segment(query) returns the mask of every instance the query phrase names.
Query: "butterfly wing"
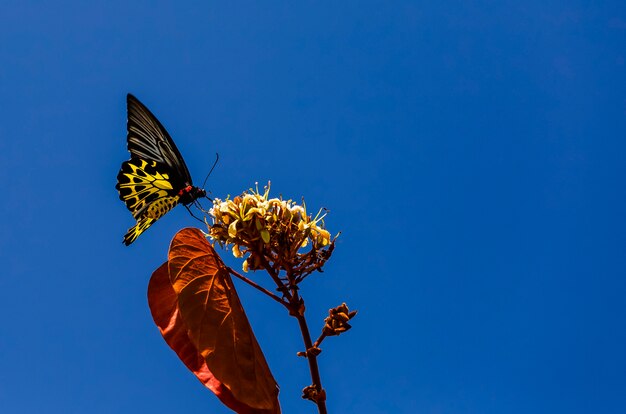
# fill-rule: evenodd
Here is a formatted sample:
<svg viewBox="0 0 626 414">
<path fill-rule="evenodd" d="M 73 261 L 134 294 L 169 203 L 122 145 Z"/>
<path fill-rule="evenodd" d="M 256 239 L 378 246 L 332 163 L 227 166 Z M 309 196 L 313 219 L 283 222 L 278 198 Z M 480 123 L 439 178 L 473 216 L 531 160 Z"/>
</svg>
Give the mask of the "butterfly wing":
<svg viewBox="0 0 626 414">
<path fill-rule="evenodd" d="M 151 226 L 156 220 L 148 217 L 143 217 L 137 220 L 136 225 L 130 228 L 125 235 L 123 242 L 127 246 L 133 243 L 139 236 L 141 234 Z"/>
<path fill-rule="evenodd" d="M 170 175 L 176 175 L 179 180 L 186 185 L 192 185 L 192 180 L 187 167 L 180 153 L 169 134 L 154 115 L 135 97 L 131 94 L 127 94 L 127 109 L 128 113 L 127 130 L 127 141 L 128 149 L 132 157 L 155 162 L 169 167 Z"/>
<path fill-rule="evenodd" d="M 179 177 L 172 175 L 168 167 L 153 161 L 148 161 L 134 158 L 123 163 L 117 178 L 116 190 L 118 190 L 120 199 L 124 202 L 137 221 L 136 225 L 129 229 L 124 238 L 124 244 L 129 245 L 158 219 L 177 205 L 180 199 L 177 188 L 183 188 Z"/>
<path fill-rule="evenodd" d="M 162 197 L 157 199 L 149 205 L 147 209 L 143 212 L 141 216 L 137 218 L 137 223 L 127 231 L 124 237 L 124 244 L 129 245 L 137 239 L 137 237 L 150 227 L 157 220 L 177 205 L 179 200 L 179 196 L 172 197 Z"/>
<path fill-rule="evenodd" d="M 186 165 L 180 153 L 168 133 L 155 116 L 136 98 L 128 93 L 127 98 L 128 119 L 127 130 L 127 141 L 128 149 L 131 154 L 131 160 L 124 162 L 118 175 L 116 187 L 120 198 L 131 212 L 136 220 L 136 224 L 128 230 L 124 238 L 124 242 L 127 246 L 132 243 L 157 220 L 177 205 L 181 201 L 182 191 L 193 183 Z"/>
<path fill-rule="evenodd" d="M 178 197 L 178 193 L 184 185 L 176 175 L 172 173 L 169 168 L 154 161 L 148 161 L 141 159 L 134 158 L 124 162 L 118 174 L 116 188 L 118 190 L 120 199 L 125 202 L 126 205 L 136 219 L 137 219 L 150 210 L 151 205 L 161 199 L 172 197 Z"/>
</svg>

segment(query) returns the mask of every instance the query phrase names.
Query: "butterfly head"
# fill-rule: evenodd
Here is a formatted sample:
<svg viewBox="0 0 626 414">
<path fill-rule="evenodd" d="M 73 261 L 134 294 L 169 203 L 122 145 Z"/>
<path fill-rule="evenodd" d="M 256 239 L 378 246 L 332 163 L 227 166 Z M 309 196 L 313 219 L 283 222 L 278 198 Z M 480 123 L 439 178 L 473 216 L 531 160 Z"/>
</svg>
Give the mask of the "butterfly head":
<svg viewBox="0 0 626 414">
<path fill-rule="evenodd" d="M 194 199 L 207 197 L 206 196 L 207 194 L 205 189 L 196 187 L 194 187 Z"/>
</svg>

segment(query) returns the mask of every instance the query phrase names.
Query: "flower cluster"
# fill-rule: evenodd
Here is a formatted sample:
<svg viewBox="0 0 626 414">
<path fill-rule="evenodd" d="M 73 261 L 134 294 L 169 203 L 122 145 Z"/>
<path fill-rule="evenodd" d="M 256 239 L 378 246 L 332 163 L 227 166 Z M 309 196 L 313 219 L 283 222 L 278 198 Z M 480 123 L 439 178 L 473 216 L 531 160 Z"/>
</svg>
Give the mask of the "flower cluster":
<svg viewBox="0 0 626 414">
<path fill-rule="evenodd" d="M 209 212 L 213 218 L 213 224 L 209 225 L 209 236 L 222 246 L 232 246 L 233 256 L 246 258 L 243 267 L 244 271 L 262 269 L 270 270 L 277 274 L 281 271 L 285 271 L 288 278 L 297 283 L 313 271 L 320 270 L 332 253 L 336 237 L 332 240 L 329 232 L 324 227 L 322 209 L 314 218 L 307 213 L 305 204 L 299 205 L 293 201 L 280 198 L 269 198 L 269 183 L 262 194 L 257 187 L 233 198 L 224 200 L 214 199 L 213 207 Z"/>
</svg>

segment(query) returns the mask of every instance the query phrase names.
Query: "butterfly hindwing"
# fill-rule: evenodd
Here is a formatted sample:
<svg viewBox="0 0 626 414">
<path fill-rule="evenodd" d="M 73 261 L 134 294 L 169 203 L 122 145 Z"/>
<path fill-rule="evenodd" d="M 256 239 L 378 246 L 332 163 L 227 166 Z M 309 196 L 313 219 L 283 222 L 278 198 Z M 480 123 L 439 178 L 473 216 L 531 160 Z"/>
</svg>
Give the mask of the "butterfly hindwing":
<svg viewBox="0 0 626 414">
<path fill-rule="evenodd" d="M 125 235 L 123 240 L 124 244 L 128 246 L 136 240 L 138 236 L 150 227 L 156 220 L 148 217 L 143 217 L 137 220 L 136 225 L 130 228 Z"/>
<path fill-rule="evenodd" d="M 178 204 L 179 196 L 172 197 L 164 197 L 156 199 L 155 201 L 149 204 L 147 208 L 141 216 L 137 218 L 137 223 L 127 231 L 124 237 L 124 244 L 129 245 L 135 241 L 137 237 L 150 227 L 154 222 L 173 208 Z"/>
</svg>

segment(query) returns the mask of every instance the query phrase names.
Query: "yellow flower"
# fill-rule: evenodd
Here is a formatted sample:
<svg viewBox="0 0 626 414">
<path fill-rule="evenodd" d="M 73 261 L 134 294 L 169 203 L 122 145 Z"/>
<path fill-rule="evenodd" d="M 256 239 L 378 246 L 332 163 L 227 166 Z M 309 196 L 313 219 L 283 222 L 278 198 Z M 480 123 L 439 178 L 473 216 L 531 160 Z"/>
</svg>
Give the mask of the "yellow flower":
<svg viewBox="0 0 626 414">
<path fill-rule="evenodd" d="M 237 226 L 238 220 L 234 220 L 228 227 L 228 233 L 229 237 L 234 238 L 237 236 Z"/>
<path fill-rule="evenodd" d="M 233 255 L 234 257 L 241 258 L 243 257 L 243 254 L 240 249 L 239 245 L 234 244 L 232 249 Z"/>
<path fill-rule="evenodd" d="M 315 270 L 319 270 L 331 254 L 319 254 L 320 249 L 331 252 L 335 245 L 329 233 L 324 227 L 323 220 L 326 214 L 324 209 L 320 210 L 315 217 L 308 215 L 305 204 L 279 198 L 269 198 L 269 184 L 261 194 L 257 187 L 231 199 L 227 197 L 224 201 L 215 197 L 210 213 L 214 221 L 209 226 L 209 237 L 223 246 L 232 245 L 232 254 L 239 258 L 245 258 L 243 266 L 244 271 L 274 264 L 283 269 L 295 269 L 299 272 L 307 274 Z"/>
</svg>

